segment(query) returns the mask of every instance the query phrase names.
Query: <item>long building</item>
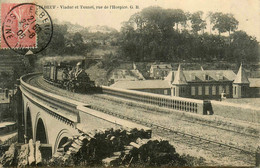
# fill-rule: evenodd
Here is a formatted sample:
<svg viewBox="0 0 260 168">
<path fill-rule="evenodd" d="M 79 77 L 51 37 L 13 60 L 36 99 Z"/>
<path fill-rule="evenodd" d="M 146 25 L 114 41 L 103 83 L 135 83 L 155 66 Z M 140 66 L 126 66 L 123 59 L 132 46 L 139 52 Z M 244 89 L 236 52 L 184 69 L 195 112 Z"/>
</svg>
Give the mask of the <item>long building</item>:
<svg viewBox="0 0 260 168">
<path fill-rule="evenodd" d="M 168 76 L 163 80 L 148 80 L 140 81 L 122 82 L 118 82 L 110 86 L 119 88 L 135 90 L 160 94 L 175 96 L 192 98 L 199 99 L 220 99 L 220 96 L 224 94 L 228 98 L 235 98 L 254 97 L 254 93 L 250 87 L 250 82 L 241 63 L 238 73 L 236 74 L 231 70 L 197 70 L 183 71 L 180 64 L 177 71 L 173 71 L 169 72 Z"/>
</svg>

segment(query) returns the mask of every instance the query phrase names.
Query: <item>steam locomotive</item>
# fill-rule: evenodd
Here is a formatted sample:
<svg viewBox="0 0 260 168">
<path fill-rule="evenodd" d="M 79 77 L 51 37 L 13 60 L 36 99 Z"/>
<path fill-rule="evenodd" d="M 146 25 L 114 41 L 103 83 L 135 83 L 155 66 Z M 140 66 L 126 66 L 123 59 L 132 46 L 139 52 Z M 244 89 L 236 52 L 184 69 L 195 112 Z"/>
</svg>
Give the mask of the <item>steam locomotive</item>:
<svg viewBox="0 0 260 168">
<path fill-rule="evenodd" d="M 67 90 L 74 92 L 86 93 L 101 92 L 100 87 L 96 86 L 94 81 L 90 80 L 89 75 L 85 72 L 84 65 L 84 61 L 78 63 L 76 63 L 78 64 L 74 67 L 67 63 L 62 62 L 58 64 L 56 62 L 52 63 L 46 63 L 43 67 L 43 78 L 48 82 L 54 85 Z"/>
</svg>

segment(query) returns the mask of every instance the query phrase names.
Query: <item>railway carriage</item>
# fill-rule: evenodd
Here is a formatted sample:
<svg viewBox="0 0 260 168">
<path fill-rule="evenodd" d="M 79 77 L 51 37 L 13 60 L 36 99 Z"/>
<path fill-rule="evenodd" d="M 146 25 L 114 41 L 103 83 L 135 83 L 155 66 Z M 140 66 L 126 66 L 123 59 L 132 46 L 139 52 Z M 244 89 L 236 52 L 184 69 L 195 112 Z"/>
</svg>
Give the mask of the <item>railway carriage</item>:
<svg viewBox="0 0 260 168">
<path fill-rule="evenodd" d="M 57 64 L 55 63 L 48 63 L 43 66 L 43 76 L 46 81 L 53 84 L 54 85 L 69 90 L 73 92 L 78 92 L 82 93 L 87 92 L 89 93 L 94 92 L 100 92 L 102 88 L 98 89 L 96 89 L 100 87 L 95 87 L 95 82 L 90 80 L 89 76 L 82 67 L 82 63 L 78 63 L 76 67 L 73 67 L 68 64 L 64 63 Z"/>
</svg>

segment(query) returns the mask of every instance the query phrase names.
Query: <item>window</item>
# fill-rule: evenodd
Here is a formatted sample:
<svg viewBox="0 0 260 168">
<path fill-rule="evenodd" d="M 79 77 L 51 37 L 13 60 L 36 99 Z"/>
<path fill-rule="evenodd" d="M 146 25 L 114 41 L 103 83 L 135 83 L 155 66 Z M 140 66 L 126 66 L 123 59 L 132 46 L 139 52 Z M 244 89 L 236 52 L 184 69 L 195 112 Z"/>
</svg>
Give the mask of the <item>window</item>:
<svg viewBox="0 0 260 168">
<path fill-rule="evenodd" d="M 175 96 L 175 86 L 173 89 L 173 96 Z"/>
<path fill-rule="evenodd" d="M 164 94 L 167 95 L 168 94 L 168 90 L 164 90 Z"/>
<path fill-rule="evenodd" d="M 210 76 L 209 75 L 205 75 L 205 80 L 210 80 Z"/>
<path fill-rule="evenodd" d="M 205 86 L 205 95 L 209 95 L 209 86 Z"/>
<path fill-rule="evenodd" d="M 226 94 L 228 95 L 230 91 L 229 90 L 229 86 L 227 84 L 226 89 Z"/>
<path fill-rule="evenodd" d="M 234 93 L 236 96 L 237 87 L 234 87 Z"/>
<path fill-rule="evenodd" d="M 199 86 L 198 89 L 198 95 L 202 95 L 202 86 Z"/>
<path fill-rule="evenodd" d="M 181 87 L 180 89 L 182 94 L 186 92 L 185 91 L 184 87 Z"/>
<path fill-rule="evenodd" d="M 219 75 L 219 80 L 224 80 L 224 76 L 223 75 Z"/>
<path fill-rule="evenodd" d="M 223 88 L 220 84 L 219 89 L 219 93 L 220 95 L 223 91 Z"/>
<path fill-rule="evenodd" d="M 212 86 L 212 95 L 216 95 L 216 86 Z"/>
<path fill-rule="evenodd" d="M 195 96 L 196 93 L 194 92 L 196 91 L 195 88 L 196 90 L 195 86 L 192 86 L 191 89 L 191 95 L 194 96 Z"/>
</svg>

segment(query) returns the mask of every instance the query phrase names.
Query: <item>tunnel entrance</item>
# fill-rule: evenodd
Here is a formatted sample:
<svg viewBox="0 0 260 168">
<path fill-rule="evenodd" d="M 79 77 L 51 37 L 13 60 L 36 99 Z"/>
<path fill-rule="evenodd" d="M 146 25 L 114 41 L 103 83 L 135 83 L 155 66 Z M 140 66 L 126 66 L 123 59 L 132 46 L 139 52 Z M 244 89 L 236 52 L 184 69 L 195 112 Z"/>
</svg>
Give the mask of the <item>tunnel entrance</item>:
<svg viewBox="0 0 260 168">
<path fill-rule="evenodd" d="M 29 108 L 27 109 L 26 118 L 26 137 L 28 141 L 31 139 L 33 139 L 33 135 L 32 124 L 31 113 Z"/>
<path fill-rule="evenodd" d="M 36 141 L 40 141 L 40 143 L 45 144 L 47 144 L 47 139 L 45 129 L 43 122 L 43 121 L 40 117 L 37 124 L 36 135 Z"/>
</svg>

